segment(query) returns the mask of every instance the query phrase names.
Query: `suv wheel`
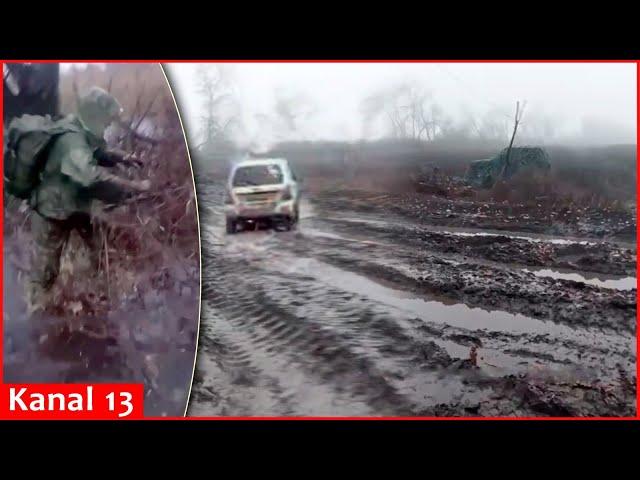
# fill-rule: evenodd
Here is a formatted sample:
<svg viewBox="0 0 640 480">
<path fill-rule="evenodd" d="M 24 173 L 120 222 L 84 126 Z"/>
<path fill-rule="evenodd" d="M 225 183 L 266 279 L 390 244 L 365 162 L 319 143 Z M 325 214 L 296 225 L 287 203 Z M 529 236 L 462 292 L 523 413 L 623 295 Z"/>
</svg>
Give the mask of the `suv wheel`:
<svg viewBox="0 0 640 480">
<path fill-rule="evenodd" d="M 284 218 L 280 218 L 273 221 L 273 226 L 274 230 L 279 231 L 290 231 L 292 228 L 293 222 L 291 217 L 282 217 Z"/>
<path fill-rule="evenodd" d="M 232 234 L 236 233 L 236 222 L 233 220 L 227 219 L 226 222 L 226 233 L 228 234 Z"/>
</svg>

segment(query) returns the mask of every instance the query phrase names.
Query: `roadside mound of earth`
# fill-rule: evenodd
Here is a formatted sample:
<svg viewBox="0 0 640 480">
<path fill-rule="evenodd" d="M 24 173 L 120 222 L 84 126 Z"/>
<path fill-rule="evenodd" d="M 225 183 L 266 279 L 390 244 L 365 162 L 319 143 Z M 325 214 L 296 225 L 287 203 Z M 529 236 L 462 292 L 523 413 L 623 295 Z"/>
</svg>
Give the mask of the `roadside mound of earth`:
<svg viewBox="0 0 640 480">
<path fill-rule="evenodd" d="M 433 225 L 491 230 L 505 230 L 564 236 L 574 236 L 598 239 L 606 238 L 634 242 L 636 237 L 636 219 L 634 211 L 622 209 L 614 210 L 592 206 L 533 203 L 485 202 L 471 200 L 467 198 L 447 198 L 439 196 L 408 192 L 404 193 L 386 193 L 331 187 L 313 194 L 315 201 L 328 209 L 336 211 L 352 210 L 360 212 L 370 212 L 379 214 L 392 213 L 403 216 L 412 221 L 417 221 Z"/>
</svg>

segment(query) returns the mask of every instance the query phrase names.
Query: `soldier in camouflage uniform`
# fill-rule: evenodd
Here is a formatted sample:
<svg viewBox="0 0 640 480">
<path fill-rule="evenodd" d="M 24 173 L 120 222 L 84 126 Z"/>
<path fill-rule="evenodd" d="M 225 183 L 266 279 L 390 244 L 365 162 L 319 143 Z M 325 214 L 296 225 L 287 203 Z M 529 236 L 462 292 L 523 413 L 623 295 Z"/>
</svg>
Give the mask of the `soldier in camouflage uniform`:
<svg viewBox="0 0 640 480">
<path fill-rule="evenodd" d="M 89 246 L 95 264 L 97 249 L 93 242 L 92 226 L 89 212 L 95 199 L 110 204 L 117 204 L 132 194 L 149 189 L 149 181 L 131 181 L 112 174 L 108 169 L 120 162 L 132 162 L 134 157 L 123 152 L 107 149 L 104 134 L 107 127 L 121 115 L 122 109 L 117 100 L 104 90 L 94 87 L 78 100 L 78 116 L 70 119 L 80 129 L 58 136 L 47 151 L 47 156 L 38 186 L 32 192 L 29 203 L 34 211 L 31 223 L 35 246 L 27 291 L 29 309 L 33 311 L 46 306 L 51 288 L 59 273 L 61 256 L 72 230 L 76 230 Z"/>
</svg>

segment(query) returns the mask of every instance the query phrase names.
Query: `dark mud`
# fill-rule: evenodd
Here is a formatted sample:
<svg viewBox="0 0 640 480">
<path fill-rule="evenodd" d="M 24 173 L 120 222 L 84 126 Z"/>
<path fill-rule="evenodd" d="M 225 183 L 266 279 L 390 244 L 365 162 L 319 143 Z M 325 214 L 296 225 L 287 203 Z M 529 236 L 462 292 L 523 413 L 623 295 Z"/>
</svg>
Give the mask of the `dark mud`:
<svg viewBox="0 0 640 480">
<path fill-rule="evenodd" d="M 199 184 L 203 245 L 203 308 L 199 353 L 189 415 L 292 415 L 581 416 L 635 416 L 636 290 L 617 290 L 571 280 L 548 278 L 524 270 L 524 266 L 557 266 L 568 257 L 562 253 L 566 238 L 523 240 L 521 233 L 505 232 L 503 240 L 495 236 L 463 236 L 432 231 L 434 224 L 421 223 L 398 228 L 389 214 L 366 214 L 343 203 L 338 214 L 317 195 L 310 195 L 302 205 L 302 221 L 297 232 L 254 231 L 226 237 L 223 231 L 220 188 L 215 184 Z M 636 248 L 602 242 L 601 252 L 609 252 L 601 263 L 601 271 L 630 274 L 628 263 Z M 586 274 L 575 261 L 569 261 L 573 272 Z"/>
<path fill-rule="evenodd" d="M 453 258 L 464 259 L 485 260 L 506 264 L 510 263 L 533 267 L 539 267 L 614 275 L 636 275 L 636 250 L 630 246 L 595 240 L 575 240 L 564 238 L 528 237 L 518 234 L 493 233 L 463 229 L 452 231 L 434 231 L 432 226 L 419 225 L 399 218 L 391 219 L 387 216 L 384 222 L 338 216 L 327 219 L 327 226 L 333 230 L 347 235 L 370 236 L 379 240 L 410 245 L 420 249 L 440 253 Z"/>
<path fill-rule="evenodd" d="M 315 195 L 316 202 L 329 210 L 337 212 L 347 209 L 363 213 L 371 213 L 382 215 L 391 213 L 400 215 L 410 220 L 430 225 L 491 230 L 535 233 L 553 235 L 587 237 L 595 239 L 613 239 L 635 243 L 636 229 L 636 218 L 634 209 L 623 209 L 615 210 L 585 206 L 570 206 L 541 204 L 516 204 L 505 202 L 483 202 L 415 193 L 393 194 L 332 188 L 323 190 Z"/>
<path fill-rule="evenodd" d="M 39 312 L 28 315 L 21 283 L 28 264 L 23 254 L 29 249 L 20 248 L 12 237 L 5 237 L 4 273 L 3 378 L 5 382 L 24 383 L 143 383 L 145 390 L 145 416 L 183 416 L 189 392 L 197 333 L 198 304 L 194 300 L 198 290 L 197 272 L 156 291 L 147 291 L 144 295 L 133 292 L 118 304 L 108 305 L 107 312 L 102 315 L 84 308 L 75 315 L 59 315 Z M 167 269 L 159 269 L 155 284 L 162 277 L 167 277 Z M 104 295 L 101 303 L 109 303 Z"/>
</svg>

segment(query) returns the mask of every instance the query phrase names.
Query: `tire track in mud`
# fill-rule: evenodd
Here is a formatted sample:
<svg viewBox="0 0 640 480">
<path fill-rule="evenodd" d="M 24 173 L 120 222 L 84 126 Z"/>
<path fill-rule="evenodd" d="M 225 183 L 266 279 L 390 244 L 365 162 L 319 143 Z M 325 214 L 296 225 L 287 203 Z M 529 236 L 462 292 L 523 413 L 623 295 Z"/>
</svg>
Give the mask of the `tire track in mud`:
<svg viewBox="0 0 640 480">
<path fill-rule="evenodd" d="M 444 349 L 429 339 L 415 340 L 400 324 L 400 319 L 392 317 L 368 298 L 318 282 L 318 280 L 297 275 L 285 274 L 277 276 L 268 270 L 261 271 L 259 267 L 256 271 L 265 281 L 265 288 L 280 310 L 289 312 L 300 321 L 319 329 L 332 332 L 353 352 L 371 360 L 383 377 L 410 401 L 412 412 L 426 403 L 423 394 L 418 391 L 418 386 L 435 383 L 438 370 L 451 364 L 452 360 Z M 452 379 L 450 383 L 463 388 L 458 379 Z M 365 378 L 359 382 L 369 382 L 369 372 L 365 371 Z"/>
<path fill-rule="evenodd" d="M 200 357 L 203 363 L 197 365 L 196 378 L 194 382 L 193 400 L 190 406 L 190 415 L 250 416 L 266 415 L 281 416 L 290 415 L 293 409 L 278 380 L 268 369 L 272 364 L 266 364 L 267 369 L 255 362 L 253 353 L 246 350 L 246 345 L 250 345 L 246 338 L 242 338 L 241 331 L 237 332 L 223 316 L 215 314 L 203 303 L 203 310 L 207 309 L 208 317 L 211 321 L 202 329 L 201 336 Z M 202 409 L 203 404 L 208 408 Z"/>
<path fill-rule="evenodd" d="M 225 272 L 225 266 L 206 262 L 207 268 L 213 268 L 222 273 L 217 281 L 212 281 L 203 292 L 205 301 L 225 317 L 234 331 L 222 332 L 229 335 L 234 345 L 240 343 L 250 350 L 252 356 L 260 367 L 279 377 L 281 383 L 288 384 L 282 389 L 290 395 L 301 396 L 313 389 L 322 390 L 309 397 L 324 398 L 332 405 L 365 403 L 369 408 L 361 414 L 374 413 L 382 414 L 394 412 L 409 413 L 411 409 L 406 399 L 389 384 L 376 364 L 368 357 L 354 350 L 332 331 L 293 315 L 272 299 L 259 282 L 247 284 L 241 278 L 246 271 L 232 264 L 233 273 Z M 232 300 L 222 300 L 216 291 L 232 296 Z M 304 409 L 305 402 L 298 402 Z M 299 382 L 293 381 L 297 375 Z M 304 372 L 303 379 L 299 372 Z M 327 392 L 328 385 L 331 391 Z"/>
<path fill-rule="evenodd" d="M 210 309 L 206 314 L 208 322 L 224 344 L 230 344 L 234 354 L 224 367 L 245 367 L 250 374 L 275 379 L 276 390 L 274 395 L 280 396 L 287 405 L 293 405 L 284 414 L 309 415 L 351 414 L 368 415 L 373 414 L 410 413 L 411 408 L 406 399 L 389 384 L 373 360 L 357 352 L 332 331 L 292 315 L 272 300 L 272 296 L 259 285 L 243 283 L 242 278 L 248 272 L 239 264 L 223 265 L 204 259 L 207 268 L 221 273 L 216 279 L 207 279 L 203 293 L 204 300 Z M 206 349 L 208 333 L 204 334 L 203 345 Z M 230 267 L 234 272 L 225 271 Z"/>
</svg>

